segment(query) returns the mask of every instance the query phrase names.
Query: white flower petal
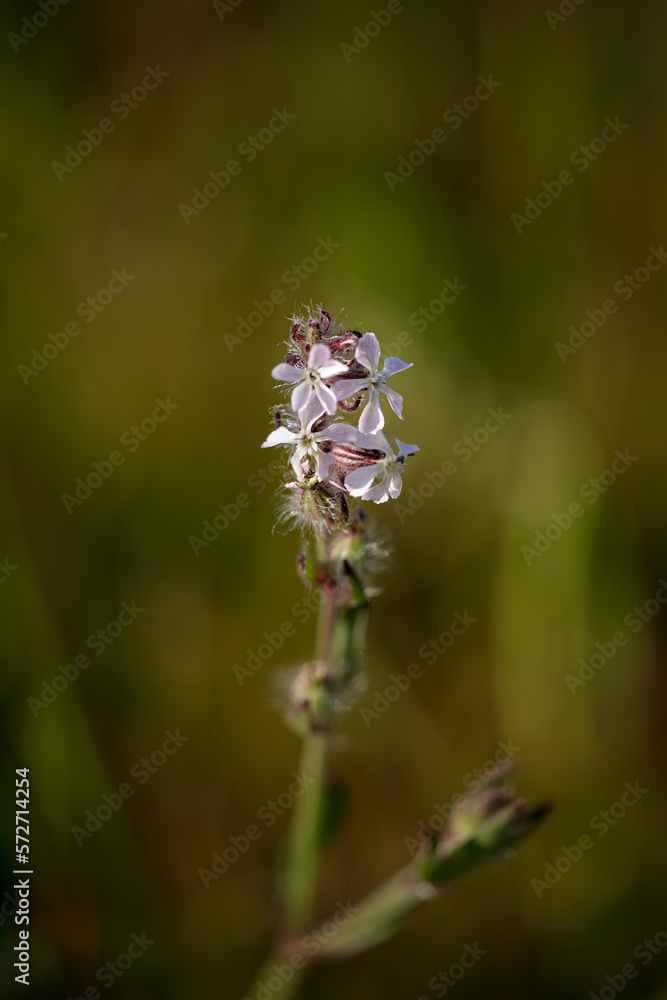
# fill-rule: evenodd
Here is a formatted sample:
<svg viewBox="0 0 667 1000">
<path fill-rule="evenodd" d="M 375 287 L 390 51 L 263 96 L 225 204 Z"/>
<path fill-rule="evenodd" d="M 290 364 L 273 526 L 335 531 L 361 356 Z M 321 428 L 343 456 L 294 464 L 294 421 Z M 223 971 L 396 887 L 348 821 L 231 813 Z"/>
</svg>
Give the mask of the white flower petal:
<svg viewBox="0 0 667 1000">
<path fill-rule="evenodd" d="M 354 496 L 360 496 L 365 492 L 381 469 L 380 463 L 375 463 L 369 466 L 363 466 L 349 473 L 345 479 L 345 486 L 350 494 Z"/>
<path fill-rule="evenodd" d="M 320 377 L 326 380 L 342 374 L 348 371 L 348 367 L 340 361 L 334 360 L 330 360 L 319 366 L 319 371 Z"/>
<path fill-rule="evenodd" d="M 370 488 L 363 496 L 363 500 L 370 500 L 378 504 L 387 502 L 389 496 L 386 483 L 384 480 L 375 486 Z"/>
<path fill-rule="evenodd" d="M 374 333 L 366 333 L 360 338 L 355 354 L 355 359 L 373 374 L 377 374 L 380 356 L 380 345 Z"/>
<path fill-rule="evenodd" d="M 396 437 L 395 441 L 398 448 L 398 452 L 400 455 L 407 456 L 414 454 L 420 450 L 418 446 L 410 445 L 406 444 L 402 442 Z"/>
<path fill-rule="evenodd" d="M 391 407 L 395 414 L 401 419 L 403 419 L 402 415 L 403 399 L 401 395 L 395 391 L 385 386 L 382 391 L 384 391 L 387 397 Z"/>
<path fill-rule="evenodd" d="M 369 392 L 370 398 L 359 420 L 359 429 L 361 433 L 368 434 L 378 432 L 384 425 L 384 416 L 379 401 L 377 391 L 371 388 Z"/>
<path fill-rule="evenodd" d="M 379 450 L 387 454 L 393 454 L 393 449 L 382 432 L 378 431 L 373 434 L 366 434 L 358 433 L 355 442 L 355 446 L 366 449 Z"/>
<path fill-rule="evenodd" d="M 326 454 L 322 452 L 319 452 L 316 461 L 316 473 L 319 480 L 323 480 L 327 477 L 334 459 L 332 454 Z"/>
<path fill-rule="evenodd" d="M 320 441 L 353 442 L 357 436 L 355 428 L 351 425 L 340 422 L 331 425 L 323 430 L 316 433 L 315 436 L 316 440 Z"/>
<path fill-rule="evenodd" d="M 339 491 L 344 491 L 344 486 L 339 474 L 336 470 L 334 465 L 332 465 L 328 477 L 326 481 L 327 482 L 337 487 Z"/>
<path fill-rule="evenodd" d="M 407 363 L 398 357 L 390 356 L 385 359 L 383 374 L 389 376 L 412 367 L 414 363 Z"/>
<path fill-rule="evenodd" d="M 388 488 L 389 495 L 395 500 L 401 493 L 403 484 L 401 476 L 397 471 L 390 476 Z"/>
<path fill-rule="evenodd" d="M 262 443 L 261 447 L 265 448 L 285 444 L 292 444 L 297 436 L 287 428 L 282 426 L 271 431 L 266 440 Z"/>
<path fill-rule="evenodd" d="M 306 381 L 300 381 L 293 390 L 291 396 L 291 405 L 293 410 L 298 413 L 304 410 L 308 404 L 311 394 L 311 384 Z"/>
<path fill-rule="evenodd" d="M 338 400 L 342 401 L 360 392 L 368 386 L 368 379 L 342 379 L 334 384 L 332 388 Z"/>
<path fill-rule="evenodd" d="M 337 405 L 337 400 L 333 390 L 321 383 L 315 385 L 315 393 L 317 397 L 327 413 L 332 414 L 336 411 Z"/>
<path fill-rule="evenodd" d="M 284 362 L 274 367 L 271 372 L 272 377 L 280 381 L 291 382 L 300 381 L 304 376 L 304 369 L 295 367 Z"/>
<path fill-rule="evenodd" d="M 330 350 L 326 345 L 320 344 L 316 344 L 311 349 L 309 353 L 307 365 L 310 369 L 318 368 L 330 360 Z"/>
<path fill-rule="evenodd" d="M 312 425 L 325 413 L 324 409 L 319 400 L 312 390 L 304 406 L 299 410 L 299 415 L 302 431 L 310 431 Z"/>
<path fill-rule="evenodd" d="M 290 462 L 297 478 L 300 482 L 303 478 L 302 461 L 303 457 L 300 449 L 297 449 L 291 457 Z"/>
</svg>

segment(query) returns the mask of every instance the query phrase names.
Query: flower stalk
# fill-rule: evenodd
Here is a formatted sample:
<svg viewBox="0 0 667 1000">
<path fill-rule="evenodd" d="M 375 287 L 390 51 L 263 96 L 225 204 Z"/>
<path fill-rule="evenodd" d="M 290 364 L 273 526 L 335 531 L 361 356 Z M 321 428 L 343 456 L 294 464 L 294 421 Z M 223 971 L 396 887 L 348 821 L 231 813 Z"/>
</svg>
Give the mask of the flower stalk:
<svg viewBox="0 0 667 1000">
<path fill-rule="evenodd" d="M 309 314 L 293 321 L 285 360 L 271 371 L 274 377 L 288 388 L 290 401 L 273 412 L 274 427 L 261 447 L 286 447 L 290 478 L 284 483 L 285 500 L 278 523 L 299 527 L 304 538 L 297 565 L 304 584 L 321 592 L 315 657 L 292 674 L 285 721 L 302 739 L 301 768 L 311 781 L 309 789 L 294 803 L 279 882 L 281 911 L 274 949 L 258 974 L 256 1000 L 261 999 L 282 968 L 290 973 L 280 987 L 281 1000 L 294 996 L 307 967 L 314 961 L 342 959 L 387 940 L 413 912 L 440 894 L 455 879 L 510 849 L 546 815 L 546 806 L 530 810 L 523 799 L 515 799 L 505 771 L 463 800 L 442 836 L 433 835 L 412 861 L 382 884 L 346 916 L 333 937 L 323 936 L 316 954 L 308 946 L 316 915 L 320 860 L 325 840 L 330 790 L 329 764 L 332 740 L 341 714 L 362 690 L 373 578 L 388 554 L 376 539 L 360 500 L 381 504 L 400 496 L 406 460 L 419 449 L 395 439 L 395 450 L 384 435 L 385 418 L 381 404 L 384 395 L 395 417 L 402 419 L 403 400 L 387 380 L 412 366 L 391 356 L 380 366 L 380 346 L 375 334 L 342 328 L 322 309 L 317 316 Z"/>
</svg>

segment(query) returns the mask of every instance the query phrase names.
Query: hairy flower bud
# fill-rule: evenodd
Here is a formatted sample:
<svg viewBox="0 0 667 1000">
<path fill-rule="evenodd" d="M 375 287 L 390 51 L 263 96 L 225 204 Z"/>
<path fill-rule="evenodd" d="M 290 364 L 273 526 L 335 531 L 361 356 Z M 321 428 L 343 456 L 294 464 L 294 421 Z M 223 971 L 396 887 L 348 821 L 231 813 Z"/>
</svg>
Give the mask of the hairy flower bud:
<svg viewBox="0 0 667 1000">
<path fill-rule="evenodd" d="M 301 345 L 305 343 L 306 339 L 304 334 L 302 322 L 298 320 L 292 324 L 290 331 L 290 336 L 294 343 Z"/>
<path fill-rule="evenodd" d="M 295 675 L 289 687 L 289 701 L 286 716 L 287 723 L 297 734 L 303 737 L 310 733 L 327 733 L 332 729 L 331 708 L 331 693 L 326 666 L 318 660 L 304 664 Z"/>
<path fill-rule="evenodd" d="M 356 350 L 361 333 L 356 331 L 345 331 L 338 335 L 329 338 L 326 342 L 331 351 L 334 356 L 345 354 L 347 352 Z"/>
<path fill-rule="evenodd" d="M 296 525 L 306 532 L 325 537 L 336 527 L 347 519 L 348 511 L 347 501 L 344 490 L 333 483 L 319 481 L 315 475 L 301 482 L 288 482 L 285 487 L 288 492 L 287 500 L 282 505 L 278 522 L 288 526 Z"/>
<path fill-rule="evenodd" d="M 457 809 L 448 826 L 440 838 L 435 838 L 416 859 L 417 869 L 423 881 L 436 885 L 440 882 L 450 881 L 474 864 L 490 860 L 513 846 L 531 831 L 552 810 L 548 803 L 529 808 L 524 798 L 514 798 L 513 788 L 504 780 L 514 768 L 510 764 L 493 778 L 486 780 L 479 791 L 469 793 Z"/>
</svg>

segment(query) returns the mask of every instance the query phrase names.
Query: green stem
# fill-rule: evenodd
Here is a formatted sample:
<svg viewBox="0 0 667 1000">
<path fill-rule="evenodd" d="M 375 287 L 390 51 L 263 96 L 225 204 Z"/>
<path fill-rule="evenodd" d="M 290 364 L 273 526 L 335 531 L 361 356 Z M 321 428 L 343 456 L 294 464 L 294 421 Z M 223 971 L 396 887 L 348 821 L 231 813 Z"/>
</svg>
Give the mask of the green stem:
<svg viewBox="0 0 667 1000">
<path fill-rule="evenodd" d="M 366 602 L 344 607 L 340 611 L 333 630 L 331 649 L 331 658 L 332 674 L 335 681 L 344 686 L 347 681 L 362 668 L 361 660 L 365 651 L 367 631 L 369 616 L 369 604 Z"/>
<path fill-rule="evenodd" d="M 318 618 L 315 657 L 325 663 L 330 659 L 333 636 L 336 620 L 336 605 L 334 597 L 330 594 L 324 595 L 324 601 L 320 608 Z"/>
<path fill-rule="evenodd" d="M 304 737 L 299 770 L 312 782 L 301 797 L 296 799 L 293 809 L 287 843 L 282 890 L 283 902 L 282 931 L 286 936 L 303 935 L 313 922 L 317 883 L 317 874 L 319 865 L 321 824 L 326 790 L 328 751 L 328 737 L 326 733 L 309 733 Z M 319 610 L 316 646 L 316 658 L 330 667 L 332 660 L 332 649 L 339 615 L 335 599 L 331 594 L 327 594 Z"/>
<path fill-rule="evenodd" d="M 325 790 L 328 750 L 327 735 L 309 734 L 304 740 L 301 757 L 300 772 L 312 783 L 294 803 L 287 845 L 283 886 L 283 912 L 284 930 L 289 934 L 299 935 L 307 931 L 313 919 L 319 860 L 319 835 Z"/>
<path fill-rule="evenodd" d="M 289 1000 L 296 995 L 306 969 L 305 963 L 298 968 L 294 968 L 289 961 L 289 956 L 276 950 L 266 959 L 258 971 L 254 982 L 251 987 L 255 992 L 251 993 L 255 997 L 260 985 L 264 986 L 264 996 L 269 992 L 281 1000 Z M 293 970 L 293 976 L 285 982 L 273 966 L 277 965 L 281 970 L 287 963 Z M 277 992 L 273 987 L 277 978 L 283 984 Z M 271 980 L 271 986 L 267 985 Z"/>
<path fill-rule="evenodd" d="M 413 866 L 408 866 L 397 873 L 379 887 L 360 904 L 357 912 L 340 928 L 336 934 L 325 942 L 318 957 L 323 960 L 345 958 L 382 942 L 394 933 L 408 915 L 425 904 L 429 895 L 419 895 L 416 890 L 415 872 Z"/>
<path fill-rule="evenodd" d="M 309 732 L 304 736 L 300 765 L 301 772 L 312 783 L 294 803 L 287 841 L 281 888 L 282 909 L 278 940 L 272 956 L 265 961 L 258 974 L 258 983 L 275 976 L 274 965 L 284 966 L 290 960 L 289 947 L 281 946 L 281 942 L 298 941 L 312 928 L 315 911 L 328 764 L 329 738 L 326 730 L 322 732 Z M 365 648 L 368 619 L 368 604 L 361 595 L 354 595 L 354 603 L 341 606 L 333 595 L 327 594 L 319 611 L 316 646 L 316 659 L 326 665 L 329 678 L 335 687 L 349 678 L 359 666 Z M 295 953 L 304 965 L 295 969 L 293 977 L 283 985 L 280 995 L 281 1000 L 295 995 L 306 966 L 304 957 L 297 949 Z"/>
<path fill-rule="evenodd" d="M 511 821 L 512 809 L 499 811 L 495 823 L 489 823 L 487 830 L 471 831 L 471 838 L 452 847 L 447 853 L 442 854 L 428 846 L 409 864 L 387 880 L 360 903 L 356 911 L 334 936 L 325 941 L 318 956 L 318 960 L 347 958 L 384 941 L 400 928 L 406 917 L 423 906 L 453 881 L 477 868 L 492 855 L 495 846 L 493 837 Z"/>
</svg>

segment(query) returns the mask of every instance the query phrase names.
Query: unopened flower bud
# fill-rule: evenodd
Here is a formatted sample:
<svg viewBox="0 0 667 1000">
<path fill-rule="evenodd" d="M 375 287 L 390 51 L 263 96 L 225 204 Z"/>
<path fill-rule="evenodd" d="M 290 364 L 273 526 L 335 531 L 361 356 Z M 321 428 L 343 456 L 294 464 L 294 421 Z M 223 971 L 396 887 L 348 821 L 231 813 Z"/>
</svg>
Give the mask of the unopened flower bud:
<svg viewBox="0 0 667 1000">
<path fill-rule="evenodd" d="M 317 660 L 303 665 L 296 674 L 289 687 L 289 701 L 286 719 L 289 726 L 301 737 L 311 733 L 328 733 L 331 728 L 331 694 L 325 665 Z"/>
<path fill-rule="evenodd" d="M 349 572 L 358 578 L 363 577 L 368 568 L 369 548 L 368 540 L 360 523 L 356 522 L 347 525 L 344 531 L 340 531 L 332 541 L 331 548 L 331 555 L 341 566 L 349 568 Z"/>
<path fill-rule="evenodd" d="M 343 489 L 332 482 L 320 482 L 315 475 L 300 481 L 286 484 L 289 495 L 280 513 L 280 521 L 285 524 L 290 522 L 294 523 L 304 530 L 312 532 L 316 535 L 327 535 L 337 526 L 346 521 L 348 512 L 346 498 Z"/>
<path fill-rule="evenodd" d="M 356 351 L 361 335 L 360 331 L 346 331 L 329 339 L 327 343 L 333 355 L 337 355 L 352 351 Z"/>
<path fill-rule="evenodd" d="M 473 865 L 489 860 L 510 848 L 533 829 L 552 809 L 547 803 L 529 808 L 524 798 L 515 798 L 511 786 L 502 782 L 512 768 L 508 767 L 494 778 L 485 782 L 481 790 L 469 794 L 459 806 L 442 836 L 427 846 L 418 861 L 418 869 L 421 877 L 435 884 L 455 878 Z"/>
<path fill-rule="evenodd" d="M 326 570 L 313 559 L 308 557 L 305 552 L 299 552 L 297 559 L 297 566 L 299 573 L 306 582 L 324 587 L 332 582 Z"/>
<path fill-rule="evenodd" d="M 307 330 L 307 338 L 310 343 L 317 343 L 321 339 L 322 331 L 319 322 L 315 319 L 311 317 L 308 321 Z"/>
<path fill-rule="evenodd" d="M 349 443 L 343 442 L 339 443 L 332 443 L 329 450 L 333 457 L 333 470 L 340 481 L 344 483 L 346 476 L 351 472 L 362 467 L 376 464 L 385 457 L 384 453 L 378 450 L 361 448 Z"/>
<path fill-rule="evenodd" d="M 298 321 L 293 323 L 290 329 L 290 336 L 293 341 L 298 344 L 303 344 L 305 341 L 305 337 L 303 331 L 302 322 Z"/>
</svg>

